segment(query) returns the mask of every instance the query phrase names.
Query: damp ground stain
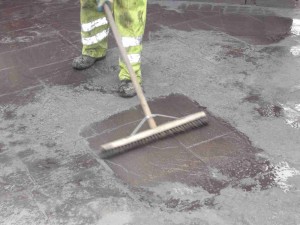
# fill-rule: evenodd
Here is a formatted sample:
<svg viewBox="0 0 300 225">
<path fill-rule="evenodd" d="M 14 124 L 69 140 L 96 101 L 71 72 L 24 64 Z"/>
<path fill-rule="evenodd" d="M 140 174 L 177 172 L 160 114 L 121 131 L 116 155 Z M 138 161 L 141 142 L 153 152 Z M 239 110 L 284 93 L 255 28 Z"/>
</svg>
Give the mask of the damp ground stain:
<svg viewBox="0 0 300 225">
<path fill-rule="evenodd" d="M 151 100 L 149 103 L 153 113 L 157 113 L 179 117 L 182 117 L 203 110 L 207 112 L 209 125 L 199 128 L 164 139 L 156 141 L 150 144 L 129 151 L 106 160 L 106 162 L 114 172 L 116 176 L 122 180 L 135 190 L 140 190 L 146 187 L 151 187 L 165 183 L 180 183 L 192 187 L 200 187 L 211 194 L 219 194 L 221 190 L 229 186 L 241 189 L 245 191 L 250 191 L 256 189 L 262 190 L 267 189 L 273 185 L 274 181 L 274 177 L 272 174 L 272 167 L 267 159 L 259 157 L 257 153 L 262 153 L 262 150 L 252 146 L 248 138 L 230 125 L 219 118 L 215 117 L 203 107 L 199 106 L 198 103 L 191 100 L 184 95 L 172 94 L 172 95 Z M 112 116 L 105 120 L 91 124 L 80 133 L 88 142 L 90 148 L 99 153 L 100 145 L 115 140 L 128 136 L 142 118 L 143 118 L 142 109 L 138 106 Z M 171 200 L 167 199 L 166 205 L 171 207 L 178 199 Z M 196 205 L 200 206 L 204 204 L 191 204 L 186 208 L 197 208 Z M 162 120 L 157 120 L 158 125 L 167 121 Z"/>
</svg>

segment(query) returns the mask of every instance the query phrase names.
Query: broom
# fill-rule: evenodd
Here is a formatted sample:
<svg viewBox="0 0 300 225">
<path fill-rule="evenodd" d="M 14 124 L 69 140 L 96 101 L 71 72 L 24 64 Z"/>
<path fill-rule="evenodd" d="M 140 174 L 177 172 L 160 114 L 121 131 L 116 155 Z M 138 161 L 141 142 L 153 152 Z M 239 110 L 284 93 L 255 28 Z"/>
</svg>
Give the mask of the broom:
<svg viewBox="0 0 300 225">
<path fill-rule="evenodd" d="M 126 65 L 130 75 L 133 85 L 135 89 L 145 116 L 145 117 L 140 123 L 130 136 L 111 142 L 101 145 L 100 154 L 99 154 L 101 158 L 108 158 L 113 156 L 127 151 L 134 148 L 138 147 L 174 134 L 202 126 L 207 125 L 208 121 L 205 112 L 201 111 L 187 116 L 179 119 L 171 116 L 162 115 L 158 114 L 152 114 L 141 87 L 137 79 L 129 60 L 125 49 L 122 43 L 120 35 L 118 31 L 111 12 L 109 6 L 105 3 L 103 7 L 106 15 L 123 60 Z M 176 118 L 176 119 L 170 122 L 157 126 L 154 117 L 158 116 L 172 118 Z M 146 120 L 149 125 L 150 129 L 137 133 L 139 129 Z"/>
</svg>

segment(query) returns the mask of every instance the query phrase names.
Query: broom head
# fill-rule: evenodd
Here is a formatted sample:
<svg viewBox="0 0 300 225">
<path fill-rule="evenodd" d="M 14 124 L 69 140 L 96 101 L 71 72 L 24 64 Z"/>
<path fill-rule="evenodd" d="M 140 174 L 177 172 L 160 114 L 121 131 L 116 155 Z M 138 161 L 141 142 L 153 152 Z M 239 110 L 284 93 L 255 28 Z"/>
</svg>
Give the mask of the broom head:
<svg viewBox="0 0 300 225">
<path fill-rule="evenodd" d="M 208 121 L 205 112 L 201 111 L 187 116 L 182 118 L 177 119 L 158 126 L 156 128 L 150 129 L 137 133 L 137 134 L 102 145 L 100 151 L 100 157 L 104 159 L 104 158 L 108 158 L 135 148 L 166 137 L 198 127 L 202 126 L 207 125 Z"/>
</svg>

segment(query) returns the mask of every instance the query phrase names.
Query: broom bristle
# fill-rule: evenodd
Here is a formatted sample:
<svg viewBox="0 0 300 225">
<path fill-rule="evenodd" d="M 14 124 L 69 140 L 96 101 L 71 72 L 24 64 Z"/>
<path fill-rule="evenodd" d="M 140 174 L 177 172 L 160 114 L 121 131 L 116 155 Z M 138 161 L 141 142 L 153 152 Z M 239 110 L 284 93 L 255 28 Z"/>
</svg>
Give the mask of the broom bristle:
<svg viewBox="0 0 300 225">
<path fill-rule="evenodd" d="M 120 154 L 134 148 L 145 145 L 160 139 L 189 130 L 195 128 L 207 125 L 208 121 L 205 112 L 199 112 L 194 114 L 193 114 L 183 118 L 175 120 L 159 126 L 153 129 L 147 130 L 139 133 L 135 135 L 108 143 L 101 146 L 100 153 L 100 157 L 104 159 L 111 157 L 117 154 Z"/>
</svg>

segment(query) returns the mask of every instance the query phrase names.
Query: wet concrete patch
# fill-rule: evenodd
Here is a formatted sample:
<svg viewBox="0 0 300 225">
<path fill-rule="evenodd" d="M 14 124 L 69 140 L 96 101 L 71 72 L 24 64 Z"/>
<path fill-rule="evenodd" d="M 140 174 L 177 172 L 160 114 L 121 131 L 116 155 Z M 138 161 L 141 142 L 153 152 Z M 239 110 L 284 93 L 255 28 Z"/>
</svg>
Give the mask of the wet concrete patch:
<svg viewBox="0 0 300 225">
<path fill-rule="evenodd" d="M 38 14 L 42 11 L 42 6 L 37 4 L 27 4 L 26 6 L 24 5 L 18 6 L 14 5 L 14 7 L 5 9 L 0 11 L 1 12 L 0 16 L 0 20 L 3 22 L 7 22 L 7 21 L 24 19 L 31 18 Z"/>
<path fill-rule="evenodd" d="M 299 129 L 300 127 L 300 104 L 294 103 L 289 103 L 288 104 L 284 104 L 280 105 L 282 106 L 284 118 L 287 124 L 294 128 Z"/>
<path fill-rule="evenodd" d="M 7 109 L 9 110 L 4 110 L 3 114 L 3 118 L 6 120 L 11 120 L 17 117 L 16 116 L 16 115 L 14 110 L 11 110 Z"/>
<path fill-rule="evenodd" d="M 6 94 L 0 95 L 0 104 L 3 106 L 10 105 L 10 104 L 18 106 L 22 106 L 27 104 L 35 100 L 38 93 L 44 89 L 44 88 L 41 84 L 40 86 L 36 86 L 26 89 L 15 92 L 11 91 L 10 92 Z"/>
<path fill-rule="evenodd" d="M 256 189 L 266 189 L 273 185 L 272 167 L 269 161 L 256 155 L 263 150 L 253 147 L 247 137 L 239 132 L 227 123 L 208 112 L 209 125 L 169 138 L 157 141 L 147 145 L 117 156 L 106 161 L 118 177 L 128 184 L 133 188 L 140 188 L 151 187 L 165 183 L 180 183 L 194 188 L 199 187 L 212 194 L 217 194 L 224 188 L 230 186 L 243 189 L 248 191 Z M 129 135 L 134 128 L 143 117 L 140 107 L 138 106 L 129 110 L 110 117 L 103 121 L 92 124 L 84 129 L 81 134 L 88 142 L 90 147 L 97 153 L 101 144 L 124 137 Z M 157 113 L 180 117 L 206 109 L 197 103 L 182 95 L 173 94 L 169 96 L 151 100 L 150 105 L 154 113 Z M 158 120 L 159 124 L 166 121 Z"/>
<path fill-rule="evenodd" d="M 14 154 L 10 151 L 5 151 L 7 152 L 1 152 L 0 157 L 0 196 L 9 196 L 15 194 L 15 193 L 23 191 L 33 187 L 33 183 L 24 166 L 18 158 L 16 158 Z"/>
<path fill-rule="evenodd" d="M 276 43 L 291 35 L 291 26 L 294 20 L 288 18 L 272 15 L 257 14 L 250 12 L 250 8 L 242 8 L 238 6 L 230 6 L 223 7 L 210 5 L 189 3 L 191 4 L 183 4 L 178 7 L 178 11 L 168 9 L 158 4 L 153 4 L 149 5 L 150 11 L 157 12 L 159 13 L 151 13 L 148 17 L 148 26 L 152 28 L 155 27 L 151 24 L 156 24 L 159 20 L 161 25 L 167 26 L 176 29 L 186 31 L 199 30 L 206 30 L 221 31 L 238 38 L 251 44 L 257 44 L 259 45 Z M 230 11 L 230 7 L 234 10 Z"/>
<path fill-rule="evenodd" d="M 243 99 L 243 103 L 247 102 L 249 103 L 256 104 L 256 107 L 255 105 L 254 109 L 260 116 L 265 117 L 280 117 L 284 116 L 284 110 L 282 106 L 280 104 L 276 103 L 269 103 L 263 100 L 262 96 L 259 94 L 253 93 L 249 93 L 249 95 Z"/>
<path fill-rule="evenodd" d="M 0 142 L 0 153 L 4 153 L 2 152 L 6 151 L 6 145 L 4 143 Z"/>
<path fill-rule="evenodd" d="M 10 92 L 19 91 L 28 87 L 32 87 L 40 85 L 39 81 L 36 78 L 29 75 L 30 73 L 28 69 L 23 67 L 12 67 L 14 68 L 3 69 L 5 70 L 0 70 L 1 83 L 0 84 L 0 95 L 9 93 Z"/>
<path fill-rule="evenodd" d="M 265 105 L 258 108 L 255 108 L 255 109 L 261 116 L 266 117 L 279 117 L 283 115 L 283 108 L 280 106 L 276 105 L 272 105 L 268 104 L 269 105 Z"/>
<path fill-rule="evenodd" d="M 8 192 L 9 188 L 14 188 L 15 191 L 9 195 L 5 193 L 0 197 L 1 202 L 0 207 L 8 206 L 15 210 L 15 212 L 10 212 L 11 215 L 15 215 L 18 202 L 12 197 L 25 190 L 30 195 L 30 199 L 23 199 L 28 202 L 32 199 L 46 217 L 52 220 L 59 220 L 60 223 L 67 224 L 84 205 L 102 198 L 106 198 L 106 196 L 119 198 L 126 196 L 123 192 L 121 193 L 114 183 L 105 184 L 107 174 L 94 157 L 87 153 L 83 152 L 74 154 L 65 149 L 61 149 L 56 146 L 46 149 L 45 145 L 41 150 L 40 146 L 36 149 L 30 148 L 18 152 L 17 157 L 12 158 L 20 162 L 20 166 L 25 172 L 21 170 L 14 173 L 9 173 L 10 176 L 1 176 L 3 172 L 3 164 L 1 160 L 6 161 L 7 167 L 11 166 L 11 161 L 5 154 L 0 154 L 0 163 L 1 167 L 0 178 L 1 195 L 4 191 Z M 17 204 L 15 208 L 9 205 L 14 203 Z M 3 200 L 13 200 L 12 203 L 3 201 Z M 32 178 L 27 181 L 28 177 Z M 86 224 L 84 221 L 82 224 Z"/>
<path fill-rule="evenodd" d="M 36 203 L 32 198 L 32 195 L 25 190 L 25 191 L 14 193 L 10 195 L 2 195 L 0 198 L 1 202 L 0 207 L 1 213 L 0 217 L 0 221 L 4 224 L 11 224 L 11 221 L 15 220 L 20 224 L 47 224 L 45 217 L 40 210 Z"/>
<path fill-rule="evenodd" d="M 256 0 L 256 5 L 260 6 L 269 7 L 288 8 L 298 8 L 300 7 L 299 0 L 287 0 L 283 1 L 279 0 L 265 1 L 267 0 Z"/>
<path fill-rule="evenodd" d="M 28 47 L 42 43 L 51 41 L 56 40 L 60 38 L 57 34 L 58 32 L 49 26 L 47 26 L 40 24 L 34 24 L 34 26 L 29 28 L 13 31 L 13 30 L 6 32 L 2 34 L 0 32 L 0 45 L 1 43 L 0 53 L 2 53 L 16 50 Z"/>
</svg>

